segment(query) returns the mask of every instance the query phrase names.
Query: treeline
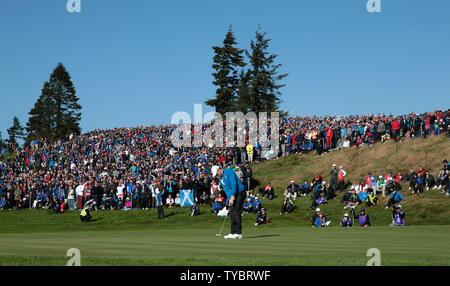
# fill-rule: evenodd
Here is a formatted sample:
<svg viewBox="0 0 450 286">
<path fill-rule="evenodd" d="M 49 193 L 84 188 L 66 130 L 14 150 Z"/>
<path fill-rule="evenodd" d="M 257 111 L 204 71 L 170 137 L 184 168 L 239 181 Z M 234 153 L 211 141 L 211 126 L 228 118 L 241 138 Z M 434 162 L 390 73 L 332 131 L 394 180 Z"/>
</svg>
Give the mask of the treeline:
<svg viewBox="0 0 450 286">
<path fill-rule="evenodd" d="M 72 82 L 71 77 L 61 62 L 59 63 L 50 76 L 49 80 L 44 83 L 41 94 L 30 111 L 28 121 L 24 128 L 17 117 L 13 117 L 13 124 L 7 131 L 10 138 L 3 140 L 0 132 L 0 149 L 6 148 L 15 149 L 19 144 L 18 140 L 25 140 L 25 144 L 37 139 L 44 138 L 50 142 L 68 138 L 70 134 L 79 135 L 81 131 L 79 124 L 81 117 L 81 107 L 78 103 L 79 98 L 76 95 L 76 91 Z"/>
<path fill-rule="evenodd" d="M 251 112 L 273 112 L 278 111 L 283 115 L 284 112 L 279 109 L 281 101 L 281 94 L 280 89 L 286 85 L 278 83 L 289 74 L 279 74 L 278 70 L 282 65 L 274 63 L 277 55 L 268 53 L 269 42 L 272 40 L 267 38 L 267 34 L 259 29 L 255 32 L 255 39 L 250 41 L 250 50 L 240 49 L 236 47 L 237 43 L 230 25 L 222 46 L 213 46 L 214 54 L 212 67 L 214 71 L 212 74 L 214 78 L 213 84 L 217 87 L 215 97 L 206 101 L 206 104 L 215 108 L 217 112 L 223 115 L 227 112 L 235 112 L 239 111 L 244 113 Z"/>
</svg>

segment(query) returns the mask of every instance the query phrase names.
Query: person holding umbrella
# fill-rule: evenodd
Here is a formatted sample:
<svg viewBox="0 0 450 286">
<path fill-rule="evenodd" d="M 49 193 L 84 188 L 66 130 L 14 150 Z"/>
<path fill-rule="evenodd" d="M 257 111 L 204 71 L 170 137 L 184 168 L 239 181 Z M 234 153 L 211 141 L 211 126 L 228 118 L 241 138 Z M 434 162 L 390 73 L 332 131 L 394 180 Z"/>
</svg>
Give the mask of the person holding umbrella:
<svg viewBox="0 0 450 286">
<path fill-rule="evenodd" d="M 223 168 L 216 165 L 211 168 L 211 171 L 213 178 L 217 177 L 227 197 L 229 203 L 230 209 L 229 209 L 231 225 L 231 229 L 230 234 L 223 237 L 226 239 L 242 239 L 242 218 L 241 214 L 243 209 L 243 205 L 246 198 L 246 194 L 244 185 L 241 182 L 233 169 L 227 168 L 223 169 Z"/>
</svg>

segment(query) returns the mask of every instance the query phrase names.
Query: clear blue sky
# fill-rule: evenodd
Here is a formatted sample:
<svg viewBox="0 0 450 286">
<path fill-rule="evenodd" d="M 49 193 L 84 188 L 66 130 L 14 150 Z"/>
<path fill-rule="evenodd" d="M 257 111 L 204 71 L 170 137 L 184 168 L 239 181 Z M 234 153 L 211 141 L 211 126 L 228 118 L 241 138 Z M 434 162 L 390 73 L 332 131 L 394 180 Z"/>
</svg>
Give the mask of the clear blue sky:
<svg viewBox="0 0 450 286">
<path fill-rule="evenodd" d="M 201 103 L 214 96 L 215 89 L 211 82 L 212 46 L 221 44 L 230 23 L 241 48 L 247 48 L 259 24 L 272 39 L 270 51 L 279 55 L 276 62 L 283 64 L 282 71 L 291 74 L 283 81 L 288 85 L 282 89 L 283 109 L 297 115 L 392 113 L 396 114 L 429 111 L 439 108 L 449 108 L 450 80 L 450 0 L 382 0 L 382 13 L 367 13 L 365 0 L 233 0 L 223 1 L 201 0 L 81 0 L 82 13 L 67 13 L 65 0 L 1 0 L 0 5 L 0 130 L 4 138 L 15 114 L 25 126 L 29 111 L 40 94 L 42 86 L 58 63 L 62 61 L 71 75 L 83 108 L 81 126 L 84 132 L 93 129 L 168 123 L 174 111 L 185 111 L 193 115 L 193 103 Z M 204 106 L 205 111 L 212 110 Z"/>
</svg>

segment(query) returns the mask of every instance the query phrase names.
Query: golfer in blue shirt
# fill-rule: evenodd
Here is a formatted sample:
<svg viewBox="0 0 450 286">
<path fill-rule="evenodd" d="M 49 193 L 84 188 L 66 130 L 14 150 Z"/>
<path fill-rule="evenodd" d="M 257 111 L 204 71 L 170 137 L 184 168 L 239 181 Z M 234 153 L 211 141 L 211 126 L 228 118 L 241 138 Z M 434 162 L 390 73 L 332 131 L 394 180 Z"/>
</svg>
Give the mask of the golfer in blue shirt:
<svg viewBox="0 0 450 286">
<path fill-rule="evenodd" d="M 225 192 L 229 202 L 230 207 L 229 211 L 230 215 L 231 226 L 231 230 L 229 235 L 224 236 L 225 239 L 242 239 L 242 217 L 241 215 L 246 197 L 245 187 L 241 182 L 233 169 L 228 168 L 224 169 L 218 166 L 212 166 L 211 171 L 213 178 L 217 177 L 220 181 L 220 184 Z"/>
</svg>

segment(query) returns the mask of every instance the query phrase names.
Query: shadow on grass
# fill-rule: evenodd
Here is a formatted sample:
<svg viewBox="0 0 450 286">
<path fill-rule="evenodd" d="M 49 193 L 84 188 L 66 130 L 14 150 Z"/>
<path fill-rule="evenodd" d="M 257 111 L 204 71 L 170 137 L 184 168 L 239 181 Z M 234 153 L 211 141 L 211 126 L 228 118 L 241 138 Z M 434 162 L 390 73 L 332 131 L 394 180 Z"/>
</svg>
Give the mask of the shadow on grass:
<svg viewBox="0 0 450 286">
<path fill-rule="evenodd" d="M 268 237 L 273 237 L 280 236 L 280 234 L 268 234 L 264 235 L 260 235 L 250 236 L 245 236 L 245 239 L 263 238 Z"/>
</svg>

